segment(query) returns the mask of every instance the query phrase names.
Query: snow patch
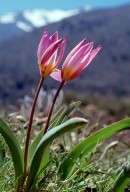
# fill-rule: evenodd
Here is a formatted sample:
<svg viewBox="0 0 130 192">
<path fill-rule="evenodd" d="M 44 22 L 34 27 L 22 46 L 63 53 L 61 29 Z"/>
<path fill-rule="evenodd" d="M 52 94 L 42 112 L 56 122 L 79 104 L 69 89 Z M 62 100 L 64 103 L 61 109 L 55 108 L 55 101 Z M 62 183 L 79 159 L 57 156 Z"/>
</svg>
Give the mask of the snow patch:
<svg viewBox="0 0 130 192">
<path fill-rule="evenodd" d="M 84 10 L 87 11 L 91 11 L 92 9 L 93 8 L 89 5 L 85 5 Z"/>
<path fill-rule="evenodd" d="M 32 27 L 24 23 L 25 22 L 18 21 L 17 23 L 16 21 L 16 26 L 26 32 L 30 32 L 34 29 Z"/>
<path fill-rule="evenodd" d="M 65 18 L 67 18 L 78 14 L 82 11 L 89 11 L 91 10 L 91 6 L 87 5 L 81 10 L 81 9 L 64 10 L 58 9 L 50 10 L 40 9 L 26 10 L 20 13 L 16 12 L 8 12 L 8 13 L 1 16 L 0 17 L 0 24 L 13 24 L 19 28 L 26 32 L 30 32 L 35 28 L 42 27 L 50 23 L 58 22 L 59 21 Z"/>
<path fill-rule="evenodd" d="M 10 12 L 4 15 L 0 16 L 0 23 L 6 24 L 10 23 L 14 23 L 15 21 L 16 13 L 12 12 Z"/>
<path fill-rule="evenodd" d="M 42 9 L 41 10 L 37 9 L 31 11 L 27 10 L 23 12 L 23 16 L 36 27 L 41 27 L 47 24 L 48 23 L 56 22 L 68 17 L 78 14 L 80 11 L 78 9 L 70 10 L 62 10 L 58 9 L 50 11 Z"/>
</svg>

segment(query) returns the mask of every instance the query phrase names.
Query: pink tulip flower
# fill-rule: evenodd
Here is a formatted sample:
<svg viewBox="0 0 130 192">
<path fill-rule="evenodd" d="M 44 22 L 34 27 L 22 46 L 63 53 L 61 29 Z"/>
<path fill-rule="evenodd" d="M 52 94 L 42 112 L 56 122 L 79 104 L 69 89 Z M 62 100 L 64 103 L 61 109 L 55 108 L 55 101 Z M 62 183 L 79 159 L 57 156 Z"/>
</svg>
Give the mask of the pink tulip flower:
<svg viewBox="0 0 130 192">
<path fill-rule="evenodd" d="M 65 60 L 62 67 L 61 71 L 57 71 L 51 74 L 51 76 L 55 79 L 59 81 L 65 81 L 63 82 L 69 81 L 75 78 L 79 75 L 80 75 L 83 70 L 88 66 L 97 54 L 101 48 L 101 46 L 99 46 L 95 49 L 93 51 L 93 42 L 86 44 L 85 43 L 86 39 L 85 39 L 79 43 L 69 54 Z"/>
<path fill-rule="evenodd" d="M 38 48 L 37 54 L 39 67 L 40 69 L 40 73 L 43 78 L 48 77 L 52 72 L 56 71 L 56 70 L 60 63 L 63 57 L 66 44 L 66 39 L 65 37 L 61 39 L 58 40 L 58 32 L 56 32 L 50 37 L 49 38 L 47 30 L 45 30 L 40 42 Z M 60 54 L 58 54 L 58 50 L 60 45 L 61 45 L 61 47 L 59 53 Z M 58 56 L 57 58 L 57 54 Z"/>
</svg>

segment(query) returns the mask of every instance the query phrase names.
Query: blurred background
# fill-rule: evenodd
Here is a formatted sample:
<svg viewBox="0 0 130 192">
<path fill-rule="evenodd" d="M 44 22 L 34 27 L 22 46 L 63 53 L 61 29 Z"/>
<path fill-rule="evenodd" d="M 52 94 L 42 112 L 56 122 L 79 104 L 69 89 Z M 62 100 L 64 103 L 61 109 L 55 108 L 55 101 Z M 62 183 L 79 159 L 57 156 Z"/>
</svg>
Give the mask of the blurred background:
<svg viewBox="0 0 130 192">
<path fill-rule="evenodd" d="M 50 35 L 57 30 L 60 37 L 67 35 L 67 47 L 65 53 L 65 57 L 72 48 L 84 38 L 87 37 L 88 42 L 95 41 L 95 47 L 100 44 L 102 46 L 102 50 L 83 73 L 77 78 L 65 85 L 64 90 L 66 94 L 66 101 L 73 99 L 77 99 L 82 97 L 83 102 L 88 103 L 92 102 L 109 107 L 116 105 L 115 102 L 123 99 L 124 105 L 127 105 L 130 109 L 130 103 L 129 99 L 130 93 L 130 0 L 81 0 L 68 1 L 64 0 L 50 0 L 46 1 L 40 0 L 22 0 L 21 2 L 14 0 L 9 1 L 7 0 L 0 0 L 0 80 L 0 106 L 11 104 L 16 105 L 18 100 L 25 97 L 25 95 L 32 97 L 40 78 L 39 70 L 37 62 L 37 48 L 42 35 L 45 28 L 47 28 Z M 50 90 L 60 85 L 54 81 L 50 78 L 48 78 L 45 83 L 44 90 Z M 108 103 L 110 99 L 112 102 Z"/>
</svg>

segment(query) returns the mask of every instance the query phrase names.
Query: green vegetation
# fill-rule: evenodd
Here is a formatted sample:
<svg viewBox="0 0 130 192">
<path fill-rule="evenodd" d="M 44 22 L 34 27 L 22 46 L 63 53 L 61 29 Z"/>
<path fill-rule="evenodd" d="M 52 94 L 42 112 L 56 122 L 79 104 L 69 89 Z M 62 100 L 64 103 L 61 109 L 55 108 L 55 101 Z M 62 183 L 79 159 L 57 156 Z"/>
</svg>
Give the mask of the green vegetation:
<svg viewBox="0 0 130 192">
<path fill-rule="evenodd" d="M 110 112 L 109 108 L 105 111 L 105 107 L 95 100 L 95 104 L 92 105 L 89 99 L 85 102 L 82 98 L 82 103 L 79 108 L 80 101 L 76 105 L 72 104 L 67 109 L 67 112 L 63 106 L 53 117 L 50 127 L 56 123 L 60 122 L 62 120 L 56 120 L 59 114 L 63 114 L 59 118 L 69 118 L 77 116 L 82 116 L 88 119 L 89 123 L 85 128 L 75 130 L 66 133 L 53 141 L 50 147 L 50 157 L 48 163 L 44 168 L 44 172 L 40 174 L 37 182 L 33 186 L 30 192 L 38 192 L 42 191 L 53 192 L 63 191 L 67 192 L 82 192 L 86 191 L 107 192 L 123 192 L 126 187 L 129 192 L 129 183 L 130 179 L 129 172 L 129 164 L 130 158 L 129 154 L 130 150 L 130 144 L 129 139 L 130 131 L 128 130 L 115 134 L 119 130 L 123 128 L 130 128 L 129 118 L 113 125 L 108 126 L 107 129 L 109 134 L 107 134 L 106 130 L 101 128 L 106 127 L 106 123 L 109 122 L 108 119 L 113 122 L 119 120 L 119 117 L 124 116 L 119 111 Z M 2 192 L 15 192 L 15 187 L 14 183 L 15 179 L 15 174 L 9 150 L 2 136 L 0 136 L 0 184 Z M 20 111 L 19 112 L 6 115 L 3 115 L 17 137 L 19 142 L 22 144 L 22 149 L 24 146 L 26 132 L 27 118 L 28 117 L 20 115 L 24 112 Z M 33 124 L 32 139 L 33 140 L 44 125 L 43 116 L 37 112 L 35 116 Z M 98 97 L 98 101 L 101 100 L 105 103 L 103 99 Z M 66 97 L 66 102 L 71 99 Z M 113 101 L 115 99 L 109 99 L 109 102 Z M 98 117 L 102 110 L 102 116 Z M 117 100 L 118 104 L 122 101 L 121 100 Z M 96 106 L 96 101 L 100 105 Z M 73 169 L 68 168 L 68 164 Z M 116 107 L 111 104 L 112 108 Z M 73 156 L 78 157 L 76 160 Z M 91 97 L 91 101 L 95 99 Z M 78 156 L 78 152 L 82 151 Z M 86 147 L 80 148 L 84 145 Z M 110 106 L 107 102 L 106 105 Z M 36 146 L 32 147 L 33 150 Z M 126 114 L 127 117 L 130 114 Z M 122 186 L 118 185 L 122 183 Z M 69 154 L 71 158 L 67 155 Z M 109 139 L 105 139 L 109 137 Z"/>
</svg>

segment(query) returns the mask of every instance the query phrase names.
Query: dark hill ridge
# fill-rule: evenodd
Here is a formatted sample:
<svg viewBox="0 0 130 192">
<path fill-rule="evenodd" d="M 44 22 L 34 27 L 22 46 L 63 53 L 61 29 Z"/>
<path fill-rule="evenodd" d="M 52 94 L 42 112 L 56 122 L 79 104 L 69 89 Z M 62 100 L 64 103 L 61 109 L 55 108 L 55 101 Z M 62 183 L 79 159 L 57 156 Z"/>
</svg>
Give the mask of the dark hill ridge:
<svg viewBox="0 0 130 192">
<path fill-rule="evenodd" d="M 68 83 L 65 87 L 67 89 L 71 89 L 79 93 L 86 92 L 90 92 L 94 93 L 97 92 L 103 94 L 113 94 L 119 96 L 126 95 L 130 94 L 130 84 L 129 86 L 130 78 L 130 31 L 130 5 L 119 7 L 117 8 L 96 10 L 88 12 L 83 12 L 80 14 L 63 20 L 57 23 L 49 24 L 51 25 L 46 26 L 50 34 L 51 34 L 57 30 L 61 37 L 67 34 L 67 47 L 65 55 L 79 42 L 86 37 L 88 41 L 95 41 L 95 48 L 98 44 L 102 44 L 102 49 L 90 66 L 76 79 Z M 17 98 L 23 97 L 26 94 L 31 94 L 32 88 L 36 87 L 40 78 L 39 71 L 37 64 L 37 59 L 36 55 L 37 49 L 38 44 L 41 37 L 44 29 L 40 28 L 33 31 L 18 38 L 18 37 L 12 39 L 1 43 L 0 46 L 0 99 L 3 101 L 15 102 Z M 59 84 L 49 78 L 46 81 L 50 88 Z"/>
</svg>

